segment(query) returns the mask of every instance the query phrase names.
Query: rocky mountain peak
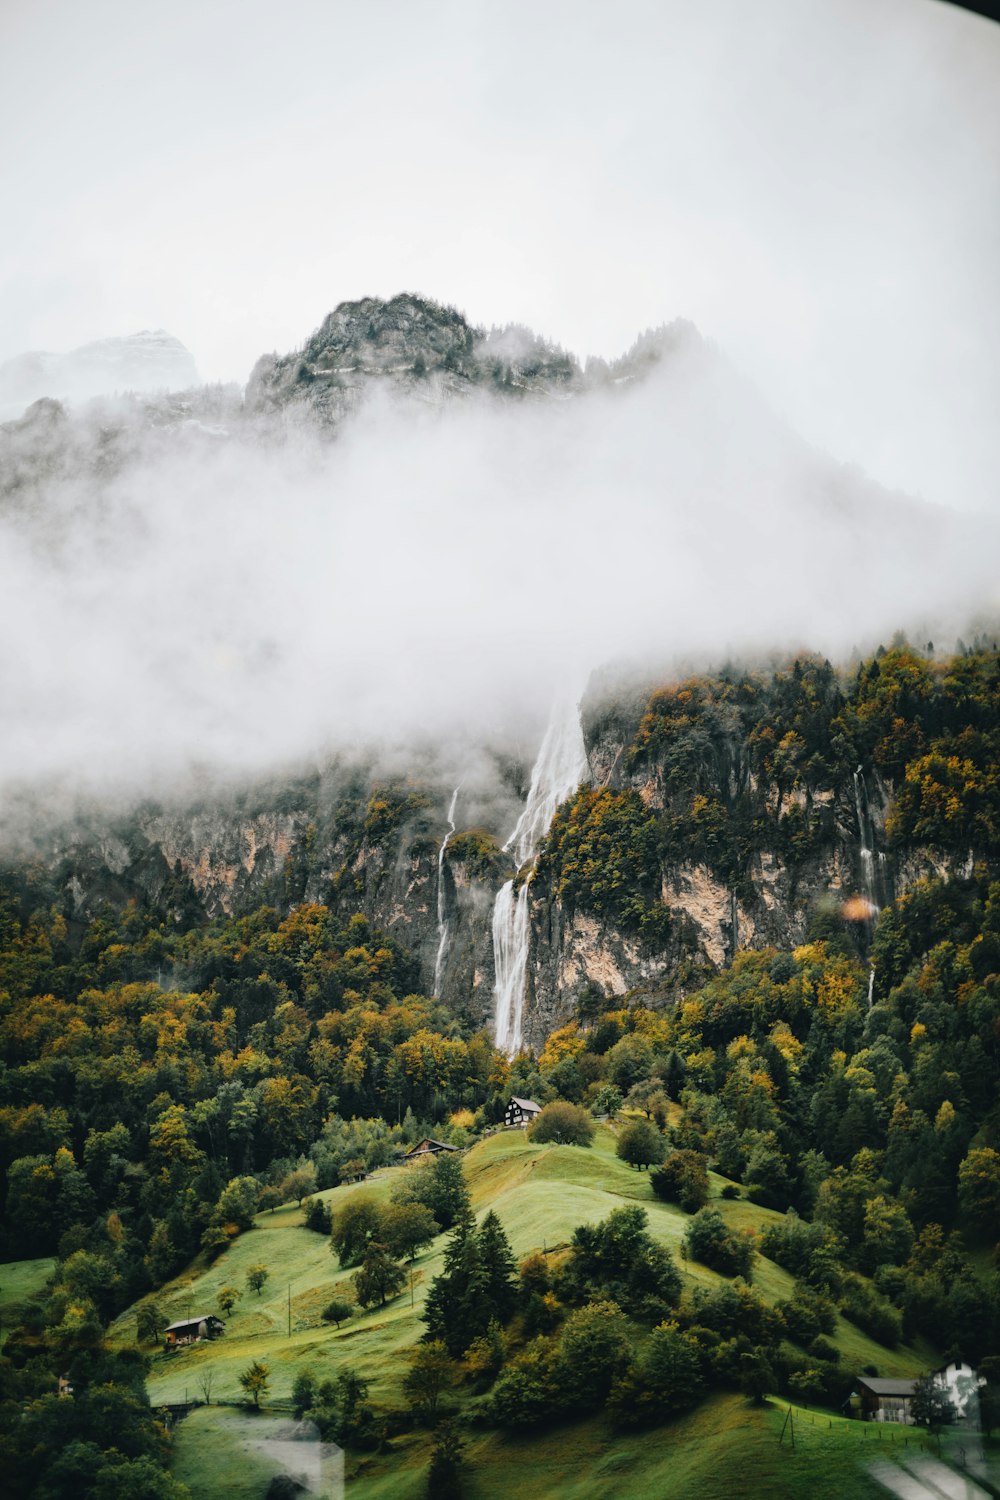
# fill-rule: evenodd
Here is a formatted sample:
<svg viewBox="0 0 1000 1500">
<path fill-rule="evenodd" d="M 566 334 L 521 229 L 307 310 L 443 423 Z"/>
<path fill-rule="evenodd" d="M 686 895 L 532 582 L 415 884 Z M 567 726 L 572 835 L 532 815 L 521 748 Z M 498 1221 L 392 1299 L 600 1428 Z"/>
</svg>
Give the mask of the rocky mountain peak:
<svg viewBox="0 0 1000 1500">
<path fill-rule="evenodd" d="M 374 379 L 424 400 L 436 400 L 486 386 L 503 395 L 546 394 L 581 380 L 579 363 L 526 328 L 512 327 L 488 330 L 471 325 L 457 310 L 407 292 L 387 300 L 371 297 L 340 303 L 300 349 L 284 356 L 265 355 L 253 369 L 246 393 L 249 408 L 263 410 L 302 404 L 327 423 L 335 423 L 356 405 Z"/>
<path fill-rule="evenodd" d="M 115 392 L 175 391 L 195 386 L 200 378 L 192 355 L 178 339 L 163 330 L 144 330 L 128 336 L 103 338 L 63 353 L 36 351 L 19 355 L 0 364 L 0 416 L 16 417 L 31 403 L 44 397 L 79 402 Z"/>
<path fill-rule="evenodd" d="M 325 359 L 343 360 L 352 357 L 370 366 L 377 366 L 395 357 L 414 363 L 422 360 L 425 366 L 455 360 L 472 352 L 476 332 L 456 309 L 404 292 L 388 300 L 370 297 L 340 303 L 325 319 L 303 350 L 304 358 L 319 362 Z"/>
</svg>

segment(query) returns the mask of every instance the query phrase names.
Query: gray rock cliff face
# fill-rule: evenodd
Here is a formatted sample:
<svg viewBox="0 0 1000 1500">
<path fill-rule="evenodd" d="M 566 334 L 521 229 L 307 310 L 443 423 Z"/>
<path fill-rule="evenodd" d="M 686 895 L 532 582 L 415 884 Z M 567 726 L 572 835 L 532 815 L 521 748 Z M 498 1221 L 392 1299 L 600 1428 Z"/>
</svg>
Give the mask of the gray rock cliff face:
<svg viewBox="0 0 1000 1500">
<path fill-rule="evenodd" d="M 354 779 L 351 797 L 345 797 L 343 775 L 329 773 L 235 797 L 201 800 L 196 809 L 146 807 L 125 823 L 99 825 L 49 845 L 44 857 L 59 869 L 82 922 L 106 901 L 118 906 L 135 893 L 157 901 L 178 872 L 189 881 L 198 903 L 208 915 L 238 914 L 260 905 L 326 900 L 345 917 L 358 910 L 418 956 L 424 990 L 432 990 L 438 944 L 438 849 L 447 824 L 448 790 L 425 785 L 384 803 L 378 788 Z M 642 993 L 654 1004 L 673 1004 L 743 949 L 798 946 L 817 911 L 839 911 L 847 899 L 866 893 L 856 807 L 846 794 L 831 806 L 834 834 L 825 853 L 793 871 L 764 850 L 737 892 L 705 864 L 684 860 L 663 867 L 661 896 L 671 915 L 669 940 L 657 950 L 582 907 L 569 908 L 540 873 L 532 882 L 530 958 L 524 1016 L 526 1042 L 537 1049 L 551 1030 L 577 1015 L 582 1000 Z M 440 983 L 441 998 L 457 1013 L 492 1030 L 495 979 L 490 919 L 497 890 L 511 872 L 509 856 L 472 857 L 460 826 L 441 866 L 449 938 Z M 587 737 L 594 785 L 633 789 L 650 808 L 663 804 L 664 768 L 655 761 L 628 775 L 623 772 L 622 736 L 607 722 Z M 941 874 L 946 866 L 919 850 L 896 862 L 885 850 L 886 787 L 876 783 L 865 811 L 882 903 L 927 874 Z M 473 836 L 497 847 L 481 829 Z"/>
</svg>

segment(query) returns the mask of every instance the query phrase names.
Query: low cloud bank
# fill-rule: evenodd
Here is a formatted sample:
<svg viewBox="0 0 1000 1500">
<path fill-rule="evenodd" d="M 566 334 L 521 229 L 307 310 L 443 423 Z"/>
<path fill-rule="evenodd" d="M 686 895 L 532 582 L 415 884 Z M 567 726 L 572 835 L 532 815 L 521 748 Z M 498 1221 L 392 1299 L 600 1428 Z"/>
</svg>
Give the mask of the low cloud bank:
<svg viewBox="0 0 1000 1500">
<path fill-rule="evenodd" d="M 225 438 L 188 423 L 168 438 L 136 432 L 131 459 L 111 479 L 56 479 L 0 518 L 0 621 L 7 644 L 0 676 L 5 728 L 0 745 L 0 781 L 9 791 L 55 784 L 157 796 L 195 767 L 243 776 L 299 759 L 375 745 L 531 744 L 556 686 L 612 659 L 657 663 L 807 647 L 841 658 L 903 629 L 946 645 L 976 612 L 997 611 L 997 535 L 983 522 L 892 496 L 797 440 L 725 366 L 697 354 L 625 389 L 509 405 L 484 398 L 428 407 L 375 397 L 332 443 L 301 427 L 276 440 L 245 423 Z"/>
</svg>

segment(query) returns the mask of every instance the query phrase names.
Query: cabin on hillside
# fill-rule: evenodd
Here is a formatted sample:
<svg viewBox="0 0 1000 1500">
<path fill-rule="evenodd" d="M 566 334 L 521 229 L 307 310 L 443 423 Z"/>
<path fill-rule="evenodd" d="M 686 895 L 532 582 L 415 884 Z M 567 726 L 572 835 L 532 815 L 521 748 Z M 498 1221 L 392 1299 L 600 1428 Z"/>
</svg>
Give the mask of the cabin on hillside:
<svg viewBox="0 0 1000 1500">
<path fill-rule="evenodd" d="M 410 1162 L 430 1156 L 437 1156 L 444 1152 L 456 1152 L 459 1148 L 453 1145 L 430 1138 L 425 1138 L 409 1150 L 406 1156 L 406 1161 Z"/>
<path fill-rule="evenodd" d="M 165 1347 L 168 1351 L 206 1338 L 213 1339 L 224 1334 L 225 1328 L 221 1319 L 212 1314 L 202 1315 L 178 1321 L 170 1325 L 165 1331 Z"/>
<path fill-rule="evenodd" d="M 851 1400 L 852 1406 L 856 1397 L 860 1407 L 860 1415 L 864 1420 L 912 1425 L 911 1402 L 915 1385 L 915 1380 L 897 1378 L 887 1379 L 865 1376 L 856 1378 Z"/>
<path fill-rule="evenodd" d="M 541 1111 L 542 1106 L 532 1100 L 524 1099 L 514 1096 L 509 1100 L 504 1113 L 504 1124 L 509 1127 L 513 1126 L 526 1127 Z"/>
<path fill-rule="evenodd" d="M 978 1376 L 974 1368 L 967 1362 L 960 1359 L 955 1359 L 933 1371 L 932 1377 L 937 1386 L 948 1395 L 955 1409 L 957 1420 L 976 1419 L 978 1415 L 977 1405 L 973 1398 L 978 1395 L 980 1387 L 986 1384 L 985 1379 Z"/>
</svg>

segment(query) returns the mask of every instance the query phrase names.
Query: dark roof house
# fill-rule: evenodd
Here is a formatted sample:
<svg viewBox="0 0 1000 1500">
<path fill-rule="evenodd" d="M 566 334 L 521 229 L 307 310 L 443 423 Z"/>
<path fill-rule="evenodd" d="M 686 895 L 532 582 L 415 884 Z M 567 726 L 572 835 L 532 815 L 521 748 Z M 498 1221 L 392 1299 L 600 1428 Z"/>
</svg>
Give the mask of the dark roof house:
<svg viewBox="0 0 1000 1500">
<path fill-rule="evenodd" d="M 410 1161 L 420 1157 L 431 1155 L 435 1156 L 445 1152 L 453 1152 L 459 1150 L 456 1146 L 430 1138 L 424 1138 L 407 1153 L 406 1160 Z"/>
<path fill-rule="evenodd" d="M 534 1101 L 513 1096 L 507 1104 L 504 1114 L 504 1125 L 525 1125 L 541 1112 L 541 1106 Z"/>
<path fill-rule="evenodd" d="M 168 1348 L 172 1348 L 184 1343 L 193 1342 L 198 1339 L 218 1337 L 226 1331 L 221 1319 L 213 1314 L 203 1314 L 172 1323 L 165 1331 L 165 1341 Z"/>
<path fill-rule="evenodd" d="M 913 1379 L 870 1377 L 856 1377 L 854 1394 L 858 1397 L 862 1415 L 866 1420 L 912 1424 L 910 1406 L 915 1384 Z"/>
</svg>

